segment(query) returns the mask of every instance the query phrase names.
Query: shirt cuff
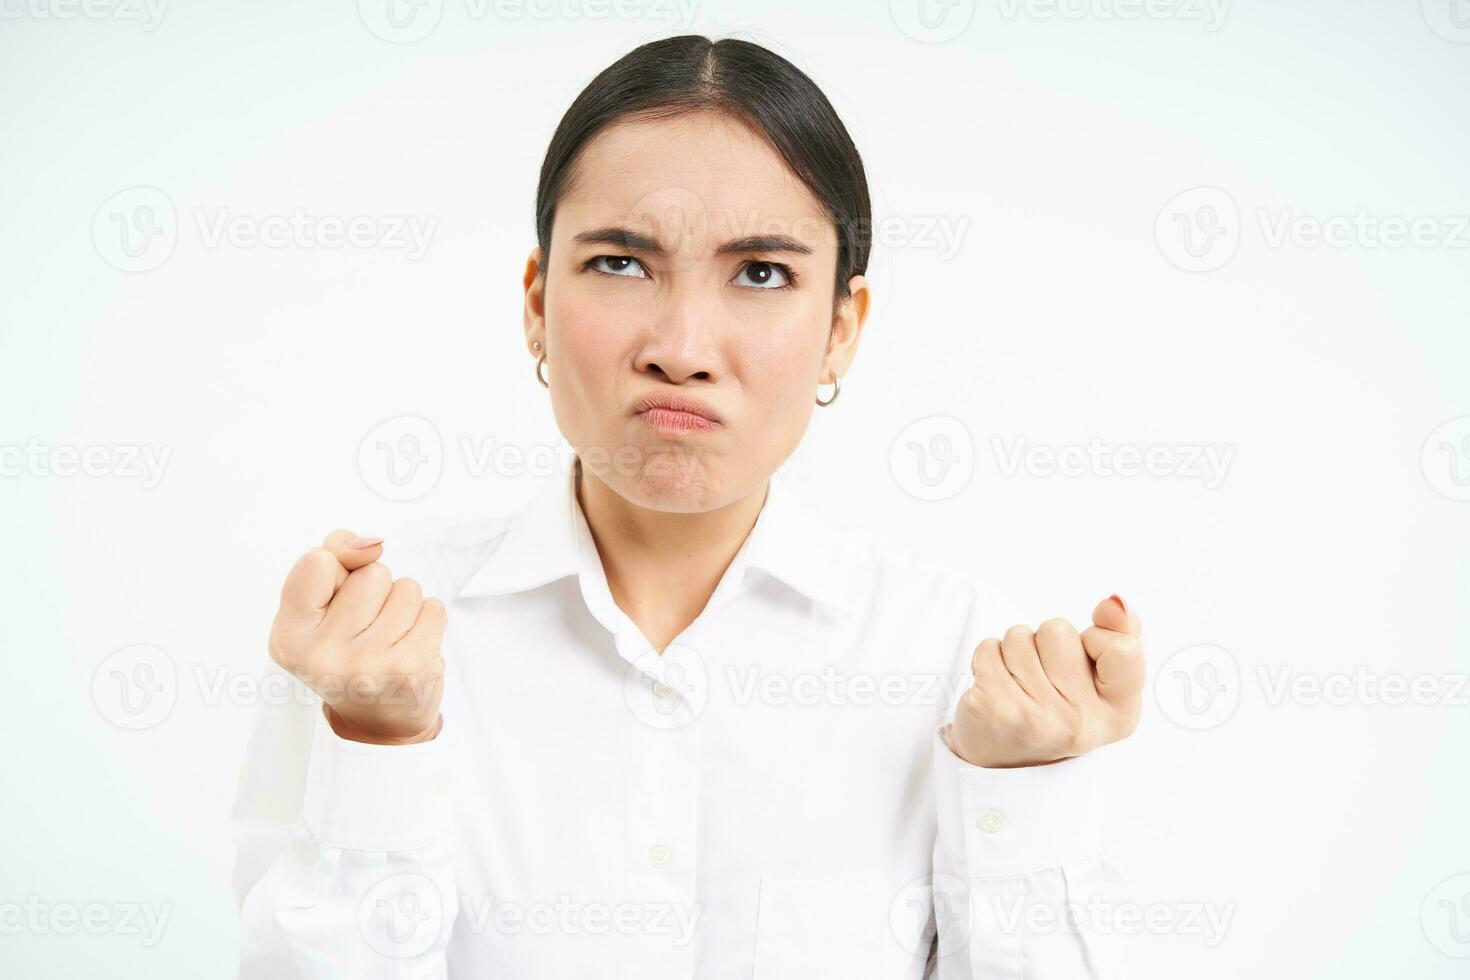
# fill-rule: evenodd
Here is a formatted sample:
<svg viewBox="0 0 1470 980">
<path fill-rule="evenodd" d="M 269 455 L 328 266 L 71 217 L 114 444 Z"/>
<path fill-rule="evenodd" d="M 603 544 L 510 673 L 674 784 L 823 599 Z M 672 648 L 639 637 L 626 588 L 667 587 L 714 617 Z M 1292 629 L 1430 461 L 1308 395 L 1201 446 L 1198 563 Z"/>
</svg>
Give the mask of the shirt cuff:
<svg viewBox="0 0 1470 980">
<path fill-rule="evenodd" d="M 392 851 L 416 849 L 440 841 L 451 827 L 450 776 L 443 728 L 435 739 L 407 745 L 375 745 L 343 739 L 332 729 L 323 706 L 316 716 L 302 816 L 307 826 L 323 844 L 347 849 Z"/>
<path fill-rule="evenodd" d="M 936 793 L 938 805 L 938 844 L 969 877 L 1020 875 L 1091 859 L 1102 854 L 1102 812 L 1094 758 L 1088 754 L 1048 765 L 994 770 L 969 764 L 952 752 L 947 741 L 948 724 L 937 731 L 934 746 Z"/>
</svg>

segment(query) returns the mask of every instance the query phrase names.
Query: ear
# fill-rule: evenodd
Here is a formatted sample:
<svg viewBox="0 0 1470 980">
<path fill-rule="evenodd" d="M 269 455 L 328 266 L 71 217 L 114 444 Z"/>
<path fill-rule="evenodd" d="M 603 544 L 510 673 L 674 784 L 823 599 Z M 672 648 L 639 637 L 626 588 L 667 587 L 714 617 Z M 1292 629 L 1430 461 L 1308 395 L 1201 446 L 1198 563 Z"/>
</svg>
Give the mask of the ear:
<svg viewBox="0 0 1470 980">
<path fill-rule="evenodd" d="M 542 353 L 546 350 L 545 311 L 545 272 L 541 260 L 541 250 L 538 246 L 533 248 L 528 258 L 523 277 L 523 287 L 525 292 L 524 313 L 524 327 L 526 344 L 529 351 L 533 342 L 539 340 L 542 345 Z"/>
<path fill-rule="evenodd" d="M 869 283 L 865 276 L 855 275 L 848 280 L 849 297 L 838 301 L 834 309 L 832 328 L 818 380 L 824 384 L 832 383 L 833 378 L 845 375 L 855 357 L 862 330 L 868 315 L 871 298 Z"/>
</svg>

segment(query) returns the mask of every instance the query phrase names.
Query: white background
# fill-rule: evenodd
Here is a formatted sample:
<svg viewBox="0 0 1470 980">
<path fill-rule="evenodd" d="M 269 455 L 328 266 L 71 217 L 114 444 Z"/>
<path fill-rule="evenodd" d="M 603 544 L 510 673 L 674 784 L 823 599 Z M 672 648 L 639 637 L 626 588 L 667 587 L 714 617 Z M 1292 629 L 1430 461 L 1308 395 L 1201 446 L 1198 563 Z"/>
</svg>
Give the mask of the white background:
<svg viewBox="0 0 1470 980">
<path fill-rule="evenodd" d="M 1080 624 L 1110 590 L 1141 612 L 1152 670 L 1145 720 L 1132 740 L 1109 749 L 1109 843 L 1139 903 L 1176 924 L 1133 941 L 1133 977 L 1451 978 L 1469 970 L 1470 781 L 1466 780 L 1470 555 L 1470 233 L 1464 93 L 1470 90 L 1470 4 L 1448 0 L 1271 2 L 960 0 L 919 19 L 914 3 L 703 2 L 682 22 L 672 1 L 604 5 L 427 0 L 393 27 L 382 3 L 182 2 L 155 6 L 0 0 L 0 494 L 5 695 L 0 705 L 0 971 L 9 976 L 207 977 L 232 973 L 236 939 L 228 813 L 278 585 L 293 557 L 339 525 L 399 541 L 524 502 L 545 478 L 481 463 L 487 446 L 546 450 L 559 440 L 521 337 L 521 281 L 540 159 L 560 114 L 594 73 L 640 42 L 674 33 L 733 34 L 769 45 L 809 72 L 834 102 L 866 160 L 880 232 L 870 267 L 876 298 L 857 363 L 788 466 L 795 482 L 839 516 L 986 582 L 996 629 L 1064 614 Z M 405 216 L 431 229 L 420 255 L 394 239 L 333 247 L 303 236 L 272 246 L 212 238 L 221 219 L 261 228 L 295 213 L 313 223 Z M 407 432 L 405 415 L 425 419 L 441 476 L 405 502 L 373 451 Z M 141 662 L 174 679 L 140 716 L 118 700 Z M 1123 447 L 1160 447 L 1156 473 L 1123 477 L 1111 468 Z M 1078 473 L 1049 472 L 1038 453 L 1085 450 L 1095 438 L 1101 452 Z M 68 914 L 100 903 L 111 925 L 63 936 Z M 121 924 L 128 905 L 169 916 L 160 937 Z M 1383 680 L 1419 684 L 1427 704 L 1384 703 Z M 1223 937 L 1183 921 L 1192 907 L 1230 916 Z M 67 451 L 92 447 L 95 475 L 65 475 Z M 1278 682 L 1352 682 L 1330 700 Z M 1379 237 L 1418 218 L 1421 241 L 1393 247 Z M 1346 234 L 1328 245 L 1304 236 L 1321 224 Z M 126 458 L 167 452 L 160 472 Z"/>
</svg>

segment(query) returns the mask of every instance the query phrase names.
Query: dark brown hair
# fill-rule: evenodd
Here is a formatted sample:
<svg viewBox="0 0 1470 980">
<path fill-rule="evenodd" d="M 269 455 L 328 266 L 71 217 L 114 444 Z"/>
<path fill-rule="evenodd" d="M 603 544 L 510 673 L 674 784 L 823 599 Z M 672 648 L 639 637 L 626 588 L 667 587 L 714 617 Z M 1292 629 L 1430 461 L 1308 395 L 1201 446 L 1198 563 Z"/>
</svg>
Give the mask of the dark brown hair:
<svg viewBox="0 0 1470 980">
<path fill-rule="evenodd" d="M 824 94 L 806 74 L 772 51 L 754 43 L 730 38 L 714 41 L 699 35 L 682 35 L 640 45 L 603 70 L 578 95 L 559 122 L 541 167 L 536 202 L 536 232 L 544 269 L 548 262 L 556 205 L 574 178 L 577 153 L 603 128 L 622 117 L 667 118 L 694 111 L 713 110 L 729 114 L 762 133 L 824 208 L 836 227 L 838 241 L 835 297 L 849 298 L 848 278 L 866 272 L 871 246 L 871 207 L 862 160 L 848 133 Z"/>
</svg>

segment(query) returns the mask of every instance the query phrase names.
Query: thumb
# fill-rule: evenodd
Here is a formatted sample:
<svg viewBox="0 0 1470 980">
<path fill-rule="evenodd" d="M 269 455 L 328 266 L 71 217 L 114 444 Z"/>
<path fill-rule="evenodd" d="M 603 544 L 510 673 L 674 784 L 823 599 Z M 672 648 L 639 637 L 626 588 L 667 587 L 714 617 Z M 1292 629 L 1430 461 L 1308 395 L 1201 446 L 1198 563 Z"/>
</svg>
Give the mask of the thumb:
<svg viewBox="0 0 1470 980">
<path fill-rule="evenodd" d="M 289 613 L 293 622 L 304 622 L 314 626 L 324 615 L 327 607 L 352 571 L 369 564 L 382 555 L 382 542 L 381 538 L 363 538 L 348 530 L 337 530 L 328 535 L 321 547 L 309 551 L 298 560 L 288 575 L 282 590 L 282 610 Z"/>
<path fill-rule="evenodd" d="M 1094 625 L 1102 629 L 1129 634 L 1135 637 L 1141 636 L 1142 626 L 1141 621 L 1137 615 L 1129 610 L 1123 599 L 1116 593 L 1100 602 L 1093 612 L 1092 618 Z"/>
<path fill-rule="evenodd" d="M 345 572 L 350 572 L 371 563 L 381 557 L 383 539 L 378 537 L 360 537 L 350 530 L 338 529 L 327 536 L 323 543 L 323 547 L 334 554 Z M 338 587 L 345 578 L 343 574 L 337 581 Z"/>
</svg>

